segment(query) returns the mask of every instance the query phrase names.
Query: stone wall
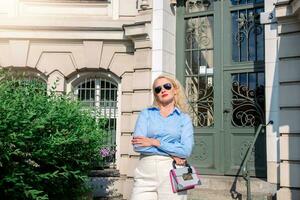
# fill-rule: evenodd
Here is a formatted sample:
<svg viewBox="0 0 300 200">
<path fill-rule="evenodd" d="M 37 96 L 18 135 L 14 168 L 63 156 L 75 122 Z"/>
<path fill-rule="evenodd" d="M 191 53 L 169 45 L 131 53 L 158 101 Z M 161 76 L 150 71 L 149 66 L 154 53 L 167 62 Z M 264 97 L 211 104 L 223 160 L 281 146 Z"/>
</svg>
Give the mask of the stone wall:
<svg viewBox="0 0 300 200">
<path fill-rule="evenodd" d="M 275 5 L 275 11 L 278 22 L 278 32 L 279 40 L 278 44 L 279 88 L 279 94 L 278 103 L 280 108 L 279 113 L 280 151 L 280 189 L 278 193 L 278 200 L 291 199 L 293 200 L 300 199 L 300 120 L 300 40 L 300 1 L 294 0 L 280 0 Z"/>
</svg>

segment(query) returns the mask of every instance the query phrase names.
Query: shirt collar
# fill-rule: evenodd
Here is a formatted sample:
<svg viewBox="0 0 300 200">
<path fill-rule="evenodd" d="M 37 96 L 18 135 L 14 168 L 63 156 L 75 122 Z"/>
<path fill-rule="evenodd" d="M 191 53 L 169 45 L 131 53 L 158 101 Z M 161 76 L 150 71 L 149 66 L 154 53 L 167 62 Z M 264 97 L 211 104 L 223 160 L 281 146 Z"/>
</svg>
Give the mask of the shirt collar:
<svg viewBox="0 0 300 200">
<path fill-rule="evenodd" d="M 172 115 L 175 111 L 179 116 L 181 114 L 181 110 L 177 107 L 175 107 L 173 111 L 171 113 Z M 160 110 L 159 107 L 155 106 L 151 106 L 150 109 L 153 109 L 159 111 Z"/>
</svg>

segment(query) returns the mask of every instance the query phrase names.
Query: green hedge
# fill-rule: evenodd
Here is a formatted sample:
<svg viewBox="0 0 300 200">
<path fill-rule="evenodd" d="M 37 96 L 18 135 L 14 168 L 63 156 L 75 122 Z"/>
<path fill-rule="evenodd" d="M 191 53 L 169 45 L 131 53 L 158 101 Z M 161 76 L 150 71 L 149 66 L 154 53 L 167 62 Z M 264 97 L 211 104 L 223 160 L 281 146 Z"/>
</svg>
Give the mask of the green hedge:
<svg viewBox="0 0 300 200">
<path fill-rule="evenodd" d="M 37 80 L 25 80 L 26 78 L 17 79 L 13 76 L 2 71 L 0 75 L 1 80 L 0 85 L 0 199 L 83 199 L 89 190 L 87 179 L 88 172 L 94 167 L 100 165 L 102 161 L 99 152 L 103 145 L 101 141 L 105 134 L 103 130 L 104 122 L 97 120 L 95 114 L 83 109 L 79 103 L 64 95 L 57 95 L 52 92 L 47 92 L 45 84 Z"/>
</svg>

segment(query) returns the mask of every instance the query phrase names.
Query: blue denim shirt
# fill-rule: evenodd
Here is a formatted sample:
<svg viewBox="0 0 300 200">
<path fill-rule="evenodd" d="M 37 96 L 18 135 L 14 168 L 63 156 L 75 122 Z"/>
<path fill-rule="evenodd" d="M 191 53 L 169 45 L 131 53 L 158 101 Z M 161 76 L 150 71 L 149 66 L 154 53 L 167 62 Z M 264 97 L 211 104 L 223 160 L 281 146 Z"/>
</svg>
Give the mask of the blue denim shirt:
<svg viewBox="0 0 300 200">
<path fill-rule="evenodd" d="M 183 158 L 186 158 L 190 156 L 194 142 L 193 130 L 193 126 L 190 118 L 187 114 L 182 112 L 176 107 L 170 115 L 166 118 L 161 115 L 159 109 L 155 107 L 151 107 L 143 110 L 139 115 L 135 128 L 133 136 L 143 136 L 156 139 L 160 141 L 160 146 L 158 147 L 150 146 L 152 147 L 141 147 L 137 145 L 134 145 L 134 150 L 142 154 L 149 155 L 171 155 Z"/>
</svg>

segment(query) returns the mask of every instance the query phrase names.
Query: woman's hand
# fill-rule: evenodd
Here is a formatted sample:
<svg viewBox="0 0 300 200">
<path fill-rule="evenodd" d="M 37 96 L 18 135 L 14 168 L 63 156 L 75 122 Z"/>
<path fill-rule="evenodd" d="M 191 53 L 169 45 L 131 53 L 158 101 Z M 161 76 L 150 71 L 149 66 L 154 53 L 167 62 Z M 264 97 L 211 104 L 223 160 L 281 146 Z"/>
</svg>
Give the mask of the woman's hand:
<svg viewBox="0 0 300 200">
<path fill-rule="evenodd" d="M 135 136 L 137 137 L 133 137 L 133 139 L 131 141 L 133 145 L 137 145 L 142 147 L 155 146 L 159 146 L 160 144 L 159 140 L 157 140 L 155 139 L 142 136 Z"/>
<path fill-rule="evenodd" d="M 177 166 L 178 165 L 185 165 L 186 161 L 186 159 L 174 156 L 172 156 L 173 160 L 175 160 Z"/>
</svg>

